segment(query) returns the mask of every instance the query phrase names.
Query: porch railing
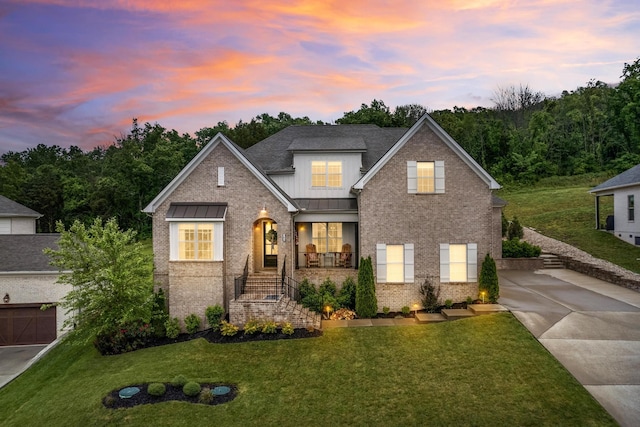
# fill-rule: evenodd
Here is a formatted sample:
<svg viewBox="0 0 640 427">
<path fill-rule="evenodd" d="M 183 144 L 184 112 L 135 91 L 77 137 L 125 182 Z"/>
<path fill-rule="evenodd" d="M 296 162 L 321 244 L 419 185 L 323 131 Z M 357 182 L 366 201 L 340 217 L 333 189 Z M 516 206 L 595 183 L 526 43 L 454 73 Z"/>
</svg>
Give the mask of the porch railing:
<svg viewBox="0 0 640 427">
<path fill-rule="evenodd" d="M 244 269 L 242 275 L 234 279 L 235 296 L 236 299 L 245 292 L 249 271 L 248 266 L 249 258 L 248 254 L 246 261 Z"/>
</svg>

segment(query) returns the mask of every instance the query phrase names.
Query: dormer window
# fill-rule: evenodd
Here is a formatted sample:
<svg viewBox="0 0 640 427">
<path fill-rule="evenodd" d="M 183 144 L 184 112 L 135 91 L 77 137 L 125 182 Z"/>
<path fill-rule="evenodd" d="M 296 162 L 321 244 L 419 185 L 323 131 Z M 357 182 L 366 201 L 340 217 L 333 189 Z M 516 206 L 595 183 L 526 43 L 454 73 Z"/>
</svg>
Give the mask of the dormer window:
<svg viewBox="0 0 640 427">
<path fill-rule="evenodd" d="M 317 188 L 342 188 L 342 161 L 312 161 L 312 187 Z"/>
</svg>

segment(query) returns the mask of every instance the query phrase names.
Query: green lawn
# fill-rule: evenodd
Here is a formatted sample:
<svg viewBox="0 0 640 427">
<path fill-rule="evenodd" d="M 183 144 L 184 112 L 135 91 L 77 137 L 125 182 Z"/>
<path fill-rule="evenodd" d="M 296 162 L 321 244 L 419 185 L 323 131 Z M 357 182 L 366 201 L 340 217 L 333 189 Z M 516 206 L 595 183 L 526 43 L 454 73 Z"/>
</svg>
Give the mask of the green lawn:
<svg viewBox="0 0 640 427">
<path fill-rule="evenodd" d="M 320 338 L 235 344 L 212 344 L 202 339 L 115 356 L 101 356 L 89 345 L 66 343 L 56 348 L 23 375 L 0 391 L 0 423 L 4 426 L 55 425 L 68 426 L 107 425 L 159 426 L 232 425 L 296 426 L 319 425 L 367 426 L 372 425 L 448 425 L 589 426 L 616 425 L 611 417 L 588 393 L 534 338 L 510 313 L 502 313 L 437 324 L 396 327 L 340 328 L 327 330 Z M 236 383 L 240 393 L 234 401 L 217 406 L 173 402 L 115 410 L 103 408 L 100 400 L 111 390 L 142 382 L 169 381 L 179 373 L 197 381 Z"/>
<path fill-rule="evenodd" d="M 606 180 L 606 176 L 598 175 L 581 177 L 557 178 L 542 181 L 534 187 L 506 188 L 499 191 L 497 195 L 509 203 L 503 211 L 508 219 L 517 216 L 523 226 L 529 226 L 548 236 L 573 245 L 599 258 L 613 262 L 632 271 L 640 273 L 640 248 L 629 244 L 606 232 L 595 228 L 595 197 L 587 191 Z M 601 198 L 601 223 L 605 220 L 606 216 L 613 213 L 612 197 Z"/>
</svg>

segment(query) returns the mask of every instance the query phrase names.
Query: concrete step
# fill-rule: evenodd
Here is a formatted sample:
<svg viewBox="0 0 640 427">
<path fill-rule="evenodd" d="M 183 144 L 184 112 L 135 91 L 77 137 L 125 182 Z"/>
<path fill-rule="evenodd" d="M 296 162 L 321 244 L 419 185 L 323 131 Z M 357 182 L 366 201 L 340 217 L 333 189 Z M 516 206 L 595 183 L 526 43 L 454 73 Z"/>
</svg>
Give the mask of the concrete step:
<svg viewBox="0 0 640 427">
<path fill-rule="evenodd" d="M 447 320 L 442 314 L 438 313 L 417 313 L 415 318 L 417 323 L 422 324 L 430 323 L 443 322 Z"/>
<path fill-rule="evenodd" d="M 563 262 L 554 254 L 546 253 L 544 253 L 539 256 L 543 259 L 544 267 L 546 269 L 564 269 L 565 267 Z"/>
<path fill-rule="evenodd" d="M 471 310 L 467 309 L 444 309 L 440 311 L 444 317 L 448 320 L 453 320 L 471 317 L 475 316 Z"/>
<path fill-rule="evenodd" d="M 499 312 L 506 312 L 510 310 L 499 304 L 469 304 L 467 307 L 470 311 L 477 315 L 487 314 Z"/>
</svg>

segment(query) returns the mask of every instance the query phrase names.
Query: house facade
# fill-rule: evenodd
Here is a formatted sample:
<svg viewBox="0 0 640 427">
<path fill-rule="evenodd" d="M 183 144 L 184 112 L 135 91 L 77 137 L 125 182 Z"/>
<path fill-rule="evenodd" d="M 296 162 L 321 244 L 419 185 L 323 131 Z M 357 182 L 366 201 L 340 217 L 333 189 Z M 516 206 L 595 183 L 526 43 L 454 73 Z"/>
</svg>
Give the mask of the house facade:
<svg viewBox="0 0 640 427">
<path fill-rule="evenodd" d="M 53 306 L 45 310 L 40 309 L 43 304 L 54 305 L 66 295 L 71 287 L 55 283 L 59 276 L 58 270 L 49 264 L 49 257 L 42 252 L 46 248 L 57 248 L 58 234 L 48 233 L 36 233 L 36 221 L 41 215 L 27 207 L 0 195 L 0 346 L 13 345 L 45 344 L 51 342 L 63 333 L 63 324 L 68 315 L 62 307 Z"/>
<path fill-rule="evenodd" d="M 242 323 L 247 317 L 267 315 L 280 298 L 280 291 L 256 292 L 248 284 L 273 280 L 284 287 L 285 278 L 294 284 L 306 278 L 318 285 L 329 276 L 339 287 L 346 277 L 357 279 L 358 260 L 362 257 L 372 257 L 379 306 L 397 310 L 420 303 L 419 289 L 426 279 L 441 287 L 441 300 L 463 301 L 468 297 L 477 298 L 478 288 L 477 279 L 481 261 L 488 252 L 495 258 L 501 256 L 501 206 L 491 192 L 500 186 L 429 116 L 425 114 L 411 129 L 381 128 L 374 125 L 290 126 L 244 151 L 222 135 L 217 135 L 143 211 L 153 215 L 153 238 L 156 282 L 168 293 L 171 316 L 181 318 L 193 312 L 201 316 L 208 305 L 220 304 L 229 310 L 234 323 Z"/>
<path fill-rule="evenodd" d="M 640 212 L 635 213 L 635 200 L 640 201 L 640 164 L 629 169 L 597 186 L 589 191 L 595 196 L 595 213 L 596 229 L 603 229 L 612 233 L 617 237 L 633 245 L 640 245 Z M 613 215 L 602 215 L 604 201 L 603 198 L 613 198 Z"/>
</svg>

